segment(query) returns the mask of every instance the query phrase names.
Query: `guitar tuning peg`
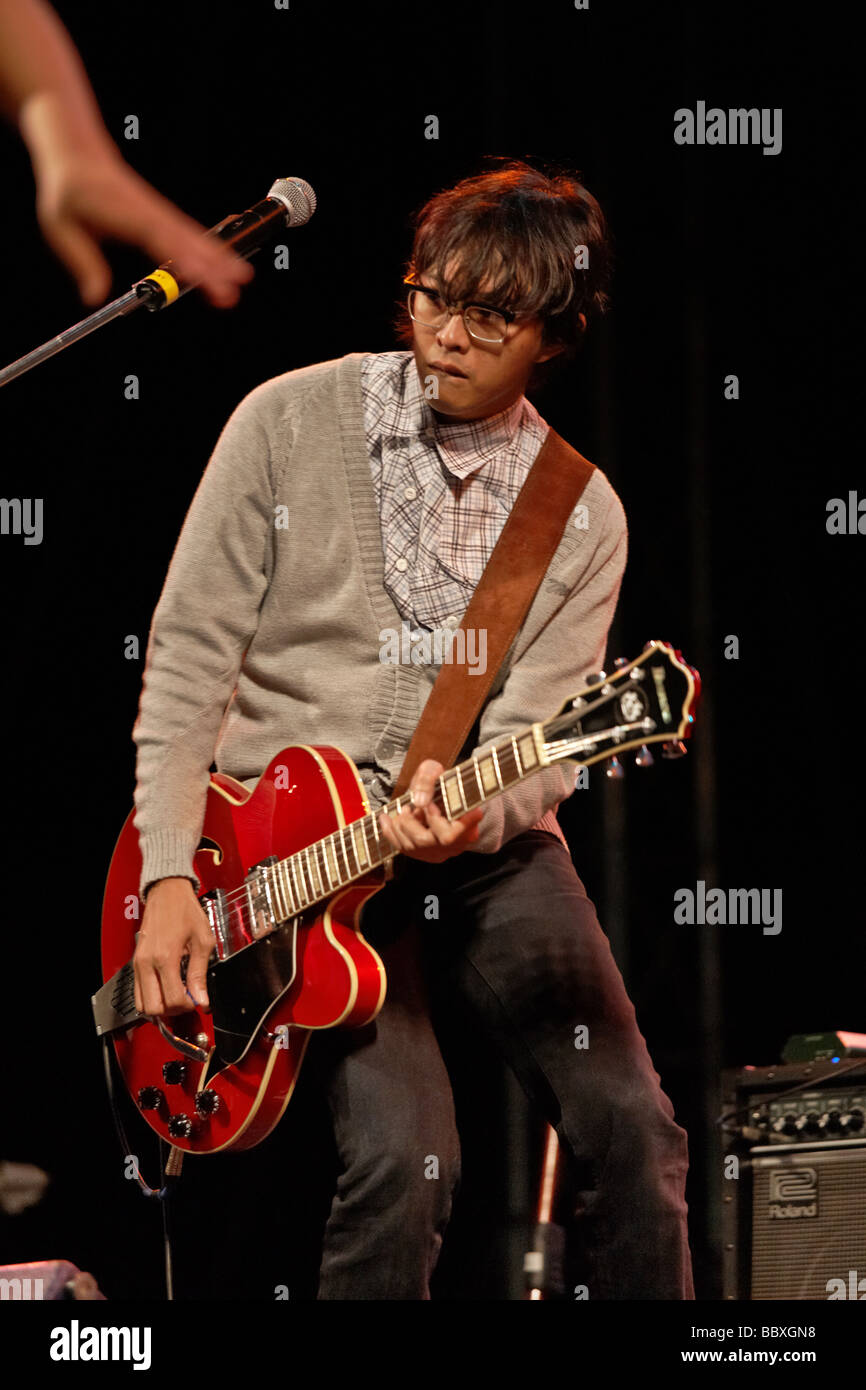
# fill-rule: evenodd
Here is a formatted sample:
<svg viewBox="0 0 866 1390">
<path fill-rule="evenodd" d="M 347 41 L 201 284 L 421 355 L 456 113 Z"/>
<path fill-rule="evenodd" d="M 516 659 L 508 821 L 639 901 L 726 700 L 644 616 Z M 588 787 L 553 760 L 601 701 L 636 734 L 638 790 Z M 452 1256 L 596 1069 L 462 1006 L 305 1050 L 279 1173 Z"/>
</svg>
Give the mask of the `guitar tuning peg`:
<svg viewBox="0 0 866 1390">
<path fill-rule="evenodd" d="M 635 765 L 641 768 L 650 767 L 654 765 L 654 758 L 652 752 L 645 743 L 640 748 L 635 756 Z"/>
<path fill-rule="evenodd" d="M 609 760 L 605 769 L 606 776 L 614 780 L 621 780 L 624 776 L 624 768 L 616 756 Z"/>
<path fill-rule="evenodd" d="M 601 683 L 606 680 L 606 672 L 600 671 L 601 672 L 591 673 L 584 678 L 587 685 L 593 685 Z"/>
<path fill-rule="evenodd" d="M 681 740 L 673 740 L 662 744 L 662 756 L 667 759 L 675 759 L 683 756 L 688 752 L 685 743 Z"/>
</svg>

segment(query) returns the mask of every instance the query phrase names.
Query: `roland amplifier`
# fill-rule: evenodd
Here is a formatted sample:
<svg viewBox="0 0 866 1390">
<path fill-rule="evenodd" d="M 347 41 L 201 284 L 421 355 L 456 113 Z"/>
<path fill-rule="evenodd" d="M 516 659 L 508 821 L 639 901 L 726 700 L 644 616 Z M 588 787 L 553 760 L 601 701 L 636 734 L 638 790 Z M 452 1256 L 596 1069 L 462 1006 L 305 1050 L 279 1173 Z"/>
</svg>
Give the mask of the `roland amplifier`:
<svg viewBox="0 0 866 1390">
<path fill-rule="evenodd" d="M 866 1299 L 866 1066 L 822 1061 L 726 1071 L 723 1075 L 724 1150 L 722 1160 L 723 1299 L 729 1300 L 795 1300 Z"/>
</svg>

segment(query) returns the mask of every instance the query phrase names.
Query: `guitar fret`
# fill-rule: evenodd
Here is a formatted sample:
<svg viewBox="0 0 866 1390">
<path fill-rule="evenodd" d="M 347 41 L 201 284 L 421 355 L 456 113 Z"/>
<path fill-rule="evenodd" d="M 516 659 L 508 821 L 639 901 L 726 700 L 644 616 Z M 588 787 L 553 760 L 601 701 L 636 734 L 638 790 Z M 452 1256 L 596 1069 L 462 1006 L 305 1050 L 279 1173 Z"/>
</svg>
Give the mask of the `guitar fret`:
<svg viewBox="0 0 866 1390">
<path fill-rule="evenodd" d="M 328 874 L 331 889 L 340 885 L 340 877 L 338 863 L 334 849 L 333 842 L 333 835 L 326 838 L 323 842 L 326 859 L 326 866 Z"/>
<path fill-rule="evenodd" d="M 275 863 L 267 873 L 267 896 L 275 920 L 282 920 L 284 913 L 284 906 L 279 881 L 279 864 Z"/>
<path fill-rule="evenodd" d="M 458 765 L 454 770 L 455 776 L 458 784 L 462 807 L 464 811 L 469 809 L 464 789 L 462 777 L 461 769 Z"/>
<path fill-rule="evenodd" d="M 332 884 L 324 841 L 317 842 L 317 861 L 323 885 L 326 891 L 330 891 Z"/>
<path fill-rule="evenodd" d="M 498 751 L 500 759 L 500 767 L 504 777 L 506 785 L 510 785 L 517 779 L 518 773 L 517 764 L 514 758 L 513 750 L 509 743 L 501 746 Z"/>
<path fill-rule="evenodd" d="M 483 802 L 486 796 L 477 759 L 473 754 L 472 761 L 479 797 L 479 802 Z"/>
<path fill-rule="evenodd" d="M 352 853 L 354 861 L 354 868 L 350 867 L 349 875 L 352 880 L 360 873 L 360 864 L 355 843 L 354 824 L 351 823 L 343 829 L 344 840 L 348 836 L 348 845 Z"/>
<path fill-rule="evenodd" d="M 516 766 L 519 776 L 523 776 L 523 767 L 521 761 L 517 743 L 516 736 L 512 736 L 511 739 L 512 748 Z"/>
<path fill-rule="evenodd" d="M 520 737 L 519 742 L 522 766 L 525 772 L 533 770 L 538 766 L 538 756 L 533 737 L 531 731 Z"/>
<path fill-rule="evenodd" d="M 316 844 L 313 856 L 313 862 L 318 883 L 318 890 L 321 895 L 325 895 L 327 891 L 322 870 L 322 859 L 320 847 Z"/>
<path fill-rule="evenodd" d="M 309 866 L 306 856 L 306 850 L 302 850 L 295 856 L 297 860 L 301 883 L 305 899 L 305 907 L 314 901 L 316 896 L 314 886 L 311 875 L 309 873 Z"/>
<path fill-rule="evenodd" d="M 453 772 L 443 773 L 439 780 L 443 794 L 444 810 L 449 821 L 453 819 L 453 815 L 462 809 L 460 790 L 455 784 Z"/>
<path fill-rule="evenodd" d="M 294 887 L 295 900 L 298 905 L 298 910 L 304 905 L 304 896 L 300 890 L 295 861 L 295 855 L 288 860 L 292 882 Z"/>
<path fill-rule="evenodd" d="M 330 885 L 325 876 L 326 870 L 326 857 L 321 842 L 317 842 L 315 849 L 315 859 L 317 870 L 322 887 L 323 895 L 328 893 Z"/>
<path fill-rule="evenodd" d="M 498 785 L 501 790 L 504 790 L 504 785 L 500 770 L 499 761 L 496 747 L 491 749 L 491 755 Z"/>
<path fill-rule="evenodd" d="M 312 885 L 308 882 L 306 875 L 305 868 L 304 852 L 300 850 L 295 857 L 297 865 L 297 869 L 304 897 L 308 902 L 311 898 L 311 889 Z"/>
<path fill-rule="evenodd" d="M 375 864 L 380 863 L 382 858 L 381 851 L 380 833 L 378 822 L 378 812 L 371 812 L 367 818 L 366 817 L 364 835 L 369 850 L 370 846 L 368 834 L 368 829 L 372 829 L 374 842 L 372 847 L 371 860 L 371 864 Z"/>
<path fill-rule="evenodd" d="M 489 796 L 495 792 L 497 788 L 497 780 L 494 761 L 489 752 L 480 760 L 480 765 L 485 796 Z"/>
<path fill-rule="evenodd" d="M 352 880 L 353 874 L 348 858 L 345 841 L 345 827 L 341 827 L 336 833 L 343 856 L 346 867 L 346 881 Z"/>
<path fill-rule="evenodd" d="M 313 869 L 313 862 L 310 847 L 307 847 L 304 852 L 307 873 L 311 889 L 311 900 L 320 896 L 321 888 L 317 885 L 315 875 Z"/>
<path fill-rule="evenodd" d="M 370 859 L 363 819 L 353 823 L 352 832 L 355 855 L 360 871 L 369 866 Z"/>
<path fill-rule="evenodd" d="M 382 842 L 379 836 L 379 815 L 378 810 L 371 810 L 370 815 L 370 823 L 373 828 L 373 835 L 375 842 L 375 851 L 379 858 L 374 862 L 381 863 L 382 857 Z M 366 830 L 363 834 L 367 834 Z"/>
<path fill-rule="evenodd" d="M 477 766 L 474 758 L 460 765 L 459 769 L 461 784 L 464 794 L 466 809 L 471 810 L 478 806 L 484 798 L 480 785 Z M 472 785 L 465 779 L 474 774 Z"/>
<path fill-rule="evenodd" d="M 276 913 L 285 920 L 381 863 L 390 855 L 391 848 L 381 836 L 377 812 L 371 812 L 275 865 L 270 881 Z M 449 821 L 481 804 L 498 791 L 505 791 L 509 785 L 537 767 L 539 763 L 532 731 L 511 736 L 507 742 L 443 773 L 437 781 L 443 811 Z M 390 804 L 394 810 L 411 803 L 411 794 L 405 793 Z M 255 921 L 254 907 L 247 888 L 248 917 Z M 469 786 L 463 776 L 466 771 L 474 778 L 474 787 Z"/>
<path fill-rule="evenodd" d="M 295 914 L 297 910 L 291 890 L 287 861 L 283 859 L 278 866 L 279 871 L 280 891 L 283 902 L 284 913 L 287 918 Z"/>
</svg>

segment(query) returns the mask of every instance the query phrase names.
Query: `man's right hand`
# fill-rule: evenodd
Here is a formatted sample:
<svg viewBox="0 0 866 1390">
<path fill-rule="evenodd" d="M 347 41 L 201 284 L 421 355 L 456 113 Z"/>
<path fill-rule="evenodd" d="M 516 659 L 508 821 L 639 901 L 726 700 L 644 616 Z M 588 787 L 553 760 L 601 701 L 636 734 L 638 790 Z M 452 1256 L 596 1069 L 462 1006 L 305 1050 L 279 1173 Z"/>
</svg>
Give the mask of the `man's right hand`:
<svg viewBox="0 0 866 1390">
<path fill-rule="evenodd" d="M 133 961 L 135 978 L 135 1004 L 138 1011 L 146 1015 L 172 1015 L 188 1011 L 195 1006 L 209 1008 L 206 984 L 207 965 L 214 948 L 214 936 L 207 918 L 197 898 L 192 882 L 186 878 L 167 878 L 158 881 L 149 889 Z M 181 958 L 189 954 L 185 987 L 180 971 Z"/>
</svg>

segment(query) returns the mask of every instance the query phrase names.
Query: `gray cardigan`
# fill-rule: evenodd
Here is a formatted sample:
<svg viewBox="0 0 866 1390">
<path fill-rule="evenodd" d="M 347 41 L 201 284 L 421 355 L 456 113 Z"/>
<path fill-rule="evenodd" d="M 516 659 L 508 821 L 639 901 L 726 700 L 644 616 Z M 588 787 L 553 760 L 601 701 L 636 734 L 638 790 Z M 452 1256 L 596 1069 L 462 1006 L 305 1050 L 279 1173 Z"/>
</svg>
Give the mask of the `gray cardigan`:
<svg viewBox="0 0 866 1390">
<path fill-rule="evenodd" d="M 211 763 L 251 787 L 274 755 L 290 743 L 337 745 L 355 761 L 374 806 L 383 800 L 370 785 L 392 787 L 439 667 L 380 661 L 383 629 L 401 630 L 401 618 L 383 585 L 383 550 L 364 431 L 359 353 L 274 377 L 252 390 L 228 419 L 190 506 L 151 625 L 139 710 L 133 734 L 137 749 L 135 817 L 143 860 L 140 892 L 164 876 L 187 876 L 200 887 L 191 864 L 201 833 Z M 626 560 L 627 530 L 623 507 L 605 475 L 596 469 L 582 497 L 589 524 L 568 526 L 486 706 L 481 720 L 479 750 L 553 712 L 583 683 L 584 674 L 601 666 Z M 575 764 L 566 762 L 540 772 L 486 805 L 476 852 L 489 853 L 516 834 L 540 822 L 556 832 L 555 807 L 573 791 Z"/>
</svg>

